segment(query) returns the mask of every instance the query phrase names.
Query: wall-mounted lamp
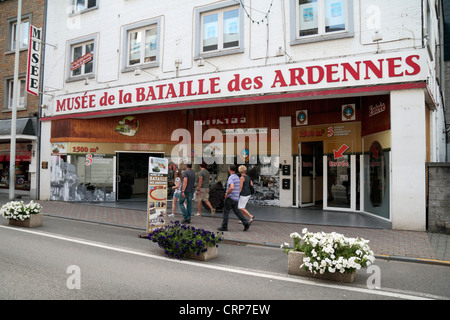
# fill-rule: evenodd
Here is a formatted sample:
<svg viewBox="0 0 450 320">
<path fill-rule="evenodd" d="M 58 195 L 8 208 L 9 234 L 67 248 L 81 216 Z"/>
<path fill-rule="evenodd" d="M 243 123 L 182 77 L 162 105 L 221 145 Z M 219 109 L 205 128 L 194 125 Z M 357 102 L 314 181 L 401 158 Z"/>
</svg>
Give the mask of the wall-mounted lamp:
<svg viewBox="0 0 450 320">
<path fill-rule="evenodd" d="M 203 67 L 205 64 L 206 63 L 210 64 L 211 66 L 215 67 L 215 72 L 218 72 L 219 71 L 219 67 L 204 59 L 205 58 L 200 58 L 197 63 L 197 64 L 199 67 Z"/>
<path fill-rule="evenodd" d="M 134 71 L 134 75 L 137 76 L 141 75 L 141 72 L 144 72 L 153 76 L 157 79 L 159 79 L 158 75 L 156 75 L 147 71 L 140 69 L 142 68 L 137 67 Z"/>
<path fill-rule="evenodd" d="M 374 33 L 374 35 L 372 37 L 372 41 L 377 44 L 377 53 L 380 53 L 381 51 L 379 43 L 383 39 L 382 34 L 378 31 L 380 30 L 376 30 Z"/>
<path fill-rule="evenodd" d="M 372 40 L 373 42 L 377 42 L 382 41 L 383 37 L 381 33 L 377 30 L 374 33 L 373 37 L 372 35 Z"/>
<path fill-rule="evenodd" d="M 31 151 L 32 151 L 32 152 L 32 156 L 35 157 L 35 153 L 34 149 L 33 152 L 32 150 L 33 146 L 31 145 L 33 144 L 29 144 L 27 145 L 27 149 L 30 153 Z"/>
<path fill-rule="evenodd" d="M 287 56 L 289 58 L 288 63 L 292 63 L 294 62 L 293 57 L 286 53 L 281 46 L 279 46 L 277 51 L 275 55 L 275 56 L 279 57 L 277 56 Z"/>
</svg>

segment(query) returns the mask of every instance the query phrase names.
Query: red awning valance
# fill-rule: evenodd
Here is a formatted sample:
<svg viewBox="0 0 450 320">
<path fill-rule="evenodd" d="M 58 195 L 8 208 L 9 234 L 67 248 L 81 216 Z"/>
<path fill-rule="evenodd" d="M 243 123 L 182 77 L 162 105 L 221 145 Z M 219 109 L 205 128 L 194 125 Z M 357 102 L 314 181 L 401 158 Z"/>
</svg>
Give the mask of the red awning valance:
<svg viewBox="0 0 450 320">
<path fill-rule="evenodd" d="M 31 162 L 31 152 L 24 152 L 16 154 L 15 158 L 16 162 Z M 9 162 L 10 160 L 10 155 L 8 154 L 2 154 L 4 155 L 0 155 L 0 162 Z"/>
</svg>

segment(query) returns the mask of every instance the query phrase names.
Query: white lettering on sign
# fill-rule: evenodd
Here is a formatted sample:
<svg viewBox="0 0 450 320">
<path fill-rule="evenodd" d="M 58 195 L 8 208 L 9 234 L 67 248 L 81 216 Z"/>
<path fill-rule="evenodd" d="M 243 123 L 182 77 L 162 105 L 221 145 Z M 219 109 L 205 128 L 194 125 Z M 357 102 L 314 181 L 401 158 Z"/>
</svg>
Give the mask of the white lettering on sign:
<svg viewBox="0 0 450 320">
<path fill-rule="evenodd" d="M 381 102 L 379 103 L 381 104 L 376 104 L 373 106 L 369 106 L 369 117 L 371 117 L 377 114 L 384 112 L 386 110 L 386 106 L 385 103 Z"/>
<path fill-rule="evenodd" d="M 190 102 L 202 105 L 209 104 L 208 99 L 216 99 L 213 104 L 224 103 L 233 98 L 255 95 L 286 93 L 294 92 L 355 86 L 401 83 L 426 80 L 425 68 L 426 60 L 425 50 L 417 50 L 412 53 L 388 53 L 365 59 L 360 57 L 343 58 L 330 61 L 320 61 L 271 66 L 234 71 L 228 71 L 217 73 L 213 76 L 195 75 L 182 78 L 153 81 L 146 84 L 136 84 L 61 96 L 55 98 L 53 115 L 59 115 L 126 108 L 158 105 L 165 110 L 178 109 L 180 102 Z M 226 124 L 227 119 L 197 119 L 203 122 L 217 120 Z M 242 122 L 242 118 L 228 118 L 229 122 Z"/>
</svg>

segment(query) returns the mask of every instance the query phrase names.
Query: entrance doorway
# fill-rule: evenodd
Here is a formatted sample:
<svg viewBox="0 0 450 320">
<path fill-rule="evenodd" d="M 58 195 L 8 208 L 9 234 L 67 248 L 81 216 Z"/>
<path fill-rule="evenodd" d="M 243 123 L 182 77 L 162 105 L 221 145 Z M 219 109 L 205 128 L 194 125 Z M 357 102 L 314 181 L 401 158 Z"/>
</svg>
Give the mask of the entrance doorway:
<svg viewBox="0 0 450 320">
<path fill-rule="evenodd" d="M 307 142 L 298 144 L 298 155 L 295 160 L 296 166 L 295 174 L 294 199 L 296 200 L 294 204 L 298 207 L 304 207 L 321 206 L 323 199 L 323 142 Z"/>
<path fill-rule="evenodd" d="M 324 192 L 326 195 L 324 202 L 324 209 L 327 209 L 339 211 L 359 211 L 361 195 L 360 190 L 361 177 L 360 173 L 362 169 L 361 167 L 363 163 L 362 159 L 362 155 L 346 155 L 340 154 L 340 158 L 330 155 L 324 155 L 323 159 L 325 171 L 324 175 L 325 179 Z"/>
<path fill-rule="evenodd" d="M 122 152 L 116 152 L 116 200 L 130 200 L 137 201 L 139 200 L 146 201 L 147 197 L 148 183 L 148 173 L 149 157 L 165 157 L 162 153 Z"/>
</svg>

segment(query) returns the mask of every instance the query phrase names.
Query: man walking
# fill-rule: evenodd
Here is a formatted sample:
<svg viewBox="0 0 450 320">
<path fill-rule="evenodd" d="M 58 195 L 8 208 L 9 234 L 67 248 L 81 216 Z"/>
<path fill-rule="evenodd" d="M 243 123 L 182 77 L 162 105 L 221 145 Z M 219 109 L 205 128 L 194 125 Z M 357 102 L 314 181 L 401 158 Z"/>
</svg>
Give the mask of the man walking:
<svg viewBox="0 0 450 320">
<path fill-rule="evenodd" d="M 179 200 L 180 207 L 183 215 L 183 219 L 182 223 L 191 223 L 192 200 L 194 192 L 195 178 L 195 173 L 191 170 L 192 166 L 191 164 L 186 164 L 186 169 L 182 175 L 182 193 Z M 186 207 L 183 205 L 186 200 Z"/>
<path fill-rule="evenodd" d="M 233 164 L 227 169 L 230 175 L 227 182 L 227 188 L 225 198 L 222 226 L 217 229 L 220 231 L 228 231 L 228 223 L 229 213 L 232 208 L 235 214 L 241 221 L 244 226 L 244 231 L 248 230 L 250 226 L 250 222 L 245 219 L 241 212 L 238 208 L 239 195 L 240 185 L 240 180 L 236 173 L 238 168 Z"/>
<path fill-rule="evenodd" d="M 208 170 L 207 171 L 207 166 L 205 162 L 200 165 L 201 169 L 198 175 L 198 184 L 195 198 L 195 202 L 197 202 L 198 212 L 195 216 L 201 216 L 201 209 L 202 201 L 204 201 L 206 205 L 210 208 L 213 218 L 216 210 L 212 206 L 210 202 L 209 201 L 209 192 L 210 174 Z"/>
</svg>

